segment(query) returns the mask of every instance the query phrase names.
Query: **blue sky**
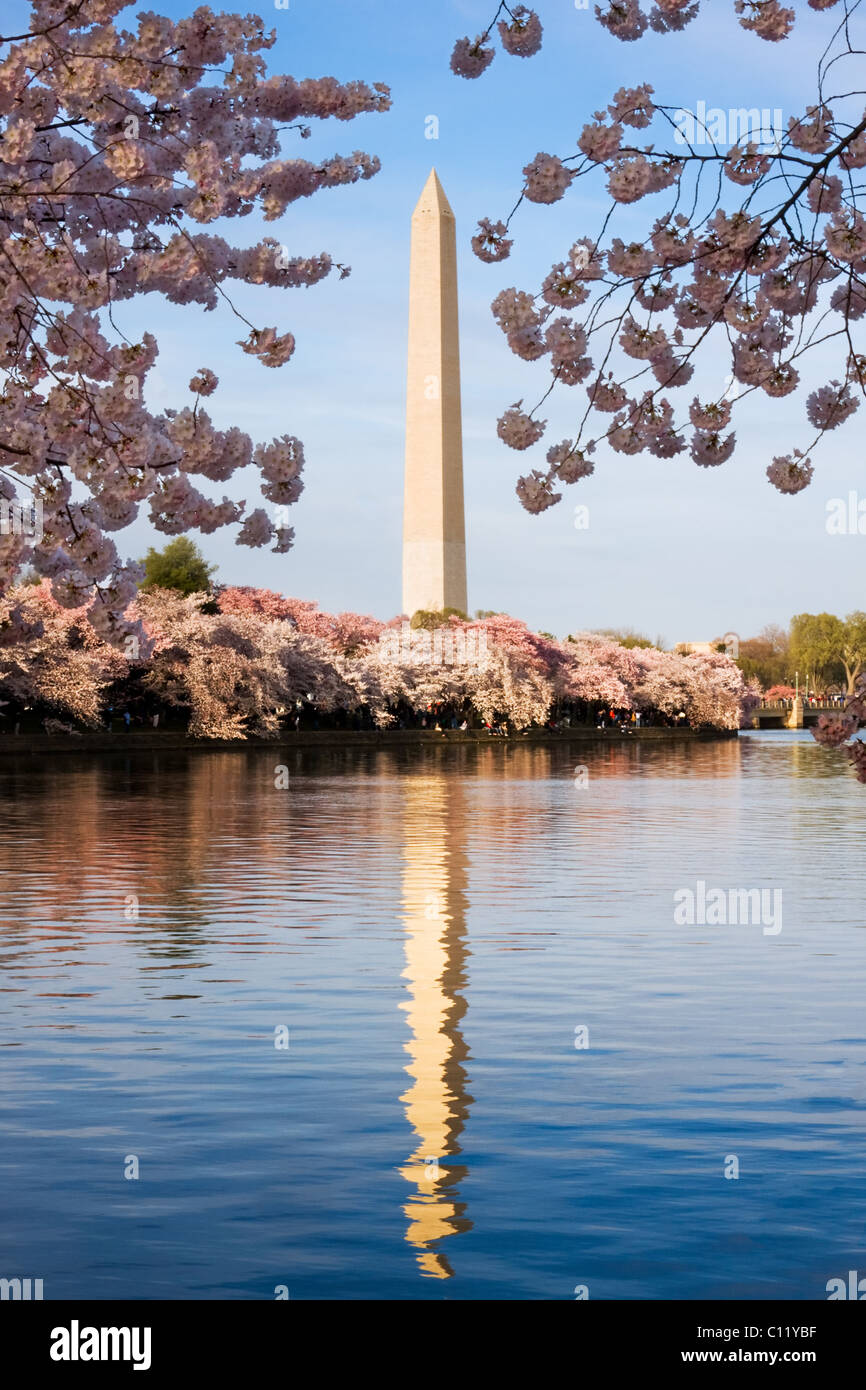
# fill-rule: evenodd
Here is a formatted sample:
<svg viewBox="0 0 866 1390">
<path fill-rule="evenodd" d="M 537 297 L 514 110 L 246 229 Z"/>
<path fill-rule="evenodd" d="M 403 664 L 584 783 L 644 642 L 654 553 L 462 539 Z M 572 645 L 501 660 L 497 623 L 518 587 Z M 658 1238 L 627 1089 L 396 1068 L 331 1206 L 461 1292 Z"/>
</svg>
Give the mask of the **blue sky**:
<svg viewBox="0 0 866 1390">
<path fill-rule="evenodd" d="M 393 110 L 347 123 L 315 123 L 310 141 L 288 136 L 283 151 L 308 157 L 360 148 L 381 156 L 382 172 L 368 183 L 318 194 L 270 225 L 251 218 L 214 227 L 243 242 L 274 234 L 294 255 L 327 251 L 352 266 L 352 276 L 298 292 L 243 287 L 232 295 L 249 318 L 296 334 L 296 356 L 280 371 L 268 371 L 234 345 L 246 332 L 228 311 L 164 305 L 151 295 L 124 308 L 126 332 L 151 327 L 161 350 L 147 403 L 153 408 L 187 404 L 186 380 L 198 366 L 211 366 L 221 381 L 208 406 L 218 426 L 237 423 L 260 441 L 288 431 L 302 437 L 307 454 L 306 490 L 292 513 L 297 545 L 286 557 L 235 546 L 229 532 L 200 539 L 225 582 L 250 583 L 387 618 L 399 610 L 409 216 L 434 163 L 457 216 L 470 606 L 505 610 L 551 632 L 627 624 L 674 642 L 734 631 L 745 637 L 800 610 L 846 612 L 866 605 L 862 582 L 866 536 L 826 534 L 826 504 L 860 487 L 866 497 L 858 415 L 816 454 L 813 485 L 795 498 L 778 495 L 764 477 L 772 455 L 809 440 L 802 396 L 780 403 L 750 397 L 737 406 L 738 452 L 721 469 L 699 469 L 688 459 L 627 458 L 600 447 L 594 476 L 564 491 L 562 504 L 535 518 L 522 510 L 513 491 L 518 474 L 542 463 L 547 446 L 573 433 L 585 400 L 582 387 L 561 389 L 547 404 L 548 434 L 528 455 L 508 450 L 496 437 L 496 418 L 514 400 L 534 401 L 546 385 L 547 367 L 514 358 L 491 317 L 490 300 L 505 286 L 533 289 L 578 236 L 596 232 L 607 207 L 602 179 L 581 179 L 559 205 L 521 208 L 511 260 L 490 267 L 477 262 L 468 244 L 479 216 L 507 214 L 520 188 L 522 167 L 540 150 L 569 155 L 584 123 L 620 86 L 652 81 L 658 100 L 676 106 L 781 107 L 786 118 L 813 99 L 814 61 L 830 24 L 797 0 L 798 26 L 788 43 L 769 46 L 738 28 L 731 5 L 717 2 L 683 34 L 622 45 L 567 0 L 538 0 L 546 38 L 540 55 L 524 61 L 499 52 L 489 72 L 473 83 L 451 75 L 448 56 L 456 38 L 483 29 L 496 4 L 462 0 L 425 5 L 383 0 L 291 0 L 288 10 L 257 6 L 279 37 L 268 58 L 270 71 L 386 82 L 392 88 Z M 143 521 L 119 538 L 122 551 L 134 555 L 162 539 Z M 615 230 L 648 227 L 661 198 L 621 214 Z M 694 382 L 716 387 L 729 364 L 706 356 Z M 259 505 L 253 478 L 236 480 L 225 490 Z M 155 0 L 151 7 L 179 17 L 191 4 Z M 589 507 L 589 528 L 575 530 L 574 506 Z M 428 115 L 439 117 L 439 139 L 425 139 Z M 685 408 L 695 391 L 677 392 Z"/>
</svg>

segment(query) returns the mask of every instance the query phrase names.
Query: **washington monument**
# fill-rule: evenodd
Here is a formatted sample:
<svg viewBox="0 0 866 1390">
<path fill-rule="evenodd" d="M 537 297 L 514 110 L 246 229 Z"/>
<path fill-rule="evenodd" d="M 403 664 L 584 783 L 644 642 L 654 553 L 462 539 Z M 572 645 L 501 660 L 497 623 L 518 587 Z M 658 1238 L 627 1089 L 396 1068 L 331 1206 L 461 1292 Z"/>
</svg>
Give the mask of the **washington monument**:
<svg viewBox="0 0 866 1390">
<path fill-rule="evenodd" d="M 440 611 L 447 606 L 468 612 L 466 574 L 455 218 L 434 168 L 430 174 L 414 212 L 411 227 L 408 363 L 404 501 L 402 609 L 410 617 L 419 609 Z"/>
</svg>

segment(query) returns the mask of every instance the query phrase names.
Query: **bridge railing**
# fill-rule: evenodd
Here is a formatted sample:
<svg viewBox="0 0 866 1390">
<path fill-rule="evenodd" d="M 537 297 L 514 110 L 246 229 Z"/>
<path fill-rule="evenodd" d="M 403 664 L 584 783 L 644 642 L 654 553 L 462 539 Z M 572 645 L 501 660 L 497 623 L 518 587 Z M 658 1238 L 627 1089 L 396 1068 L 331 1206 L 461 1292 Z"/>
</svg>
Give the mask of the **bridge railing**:
<svg viewBox="0 0 866 1390">
<path fill-rule="evenodd" d="M 812 710 L 832 712 L 837 712 L 843 709 L 846 697 L 840 697 L 840 700 L 825 701 L 803 698 L 803 704 L 804 710 Z M 769 701 L 763 699 L 760 706 L 761 710 L 773 711 L 790 710 L 795 702 L 792 698 Z"/>
</svg>

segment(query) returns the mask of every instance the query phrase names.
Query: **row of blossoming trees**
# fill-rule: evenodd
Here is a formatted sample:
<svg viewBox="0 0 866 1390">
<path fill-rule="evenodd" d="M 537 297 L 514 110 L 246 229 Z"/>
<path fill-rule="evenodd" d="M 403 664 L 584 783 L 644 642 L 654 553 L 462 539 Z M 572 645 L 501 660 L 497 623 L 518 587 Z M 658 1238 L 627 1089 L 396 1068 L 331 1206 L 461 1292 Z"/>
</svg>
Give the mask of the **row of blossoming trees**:
<svg viewBox="0 0 866 1390">
<path fill-rule="evenodd" d="M 99 727 L 109 707 L 133 708 L 148 714 L 161 710 L 186 723 L 191 736 L 222 739 L 275 734 L 298 701 L 324 714 L 362 715 L 383 729 L 439 706 L 473 723 L 507 721 L 517 729 L 548 721 L 558 706 L 569 705 L 576 717 L 591 718 L 599 707 L 650 712 L 656 717 L 686 716 L 693 726 L 735 729 L 751 695 L 736 664 L 723 654 L 680 656 L 653 648 L 628 649 L 597 635 L 583 634 L 560 643 L 503 614 L 468 623 L 453 617 L 440 632 L 414 631 L 399 617 L 388 624 L 354 614 L 329 615 L 313 604 L 250 588 L 226 588 L 215 600 L 160 591 L 138 594 L 129 616 L 145 635 L 123 652 L 103 640 L 88 621 L 86 610 L 60 606 L 46 582 L 14 588 L 0 602 L 0 698 L 5 728 L 26 709 L 53 728 Z"/>
</svg>

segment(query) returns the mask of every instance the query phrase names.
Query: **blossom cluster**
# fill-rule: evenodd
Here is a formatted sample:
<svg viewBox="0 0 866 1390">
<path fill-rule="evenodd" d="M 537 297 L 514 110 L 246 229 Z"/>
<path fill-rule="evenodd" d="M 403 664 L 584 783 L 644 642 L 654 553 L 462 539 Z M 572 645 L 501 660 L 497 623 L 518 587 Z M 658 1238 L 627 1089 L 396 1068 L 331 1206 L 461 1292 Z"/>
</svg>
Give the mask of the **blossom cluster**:
<svg viewBox="0 0 866 1390">
<path fill-rule="evenodd" d="M 493 21 L 482 34 L 471 40 L 467 37 L 457 41 L 451 55 L 451 69 L 457 75 L 469 79 L 478 77 L 488 68 L 495 56 L 495 50 L 490 41 L 494 25 L 497 30 L 504 50 L 513 56 L 528 57 L 540 50 L 542 39 L 542 27 L 537 12 L 520 3 L 510 10 L 506 4 L 501 4 Z M 507 10 L 508 18 L 499 20 L 498 15 Z"/>
<path fill-rule="evenodd" d="M 842 748 L 848 758 L 859 781 L 866 784 L 866 743 L 857 737 L 858 731 L 866 726 L 866 679 L 861 677 L 857 683 L 854 696 L 847 701 L 844 710 L 837 714 L 823 714 L 819 716 L 817 726 L 812 729 L 813 736 L 819 744 L 831 748 Z"/>
<path fill-rule="evenodd" d="M 453 72 L 467 78 L 478 78 L 493 61 L 496 52 L 491 46 L 485 47 L 496 24 L 506 51 L 521 56 L 530 56 L 538 51 L 542 42 L 542 24 L 537 14 L 522 4 L 510 10 L 507 4 L 501 3 L 492 22 L 476 40 L 460 39 L 455 46 L 451 63 Z M 635 42 L 649 30 L 661 34 L 680 32 L 698 16 L 702 0 L 657 0 L 646 7 L 638 0 L 605 0 L 594 7 L 597 20 L 611 35 L 624 42 Z M 795 11 L 776 0 L 731 0 L 740 26 L 767 42 L 778 42 L 788 37 L 795 26 Z M 840 0 L 807 0 L 811 9 L 819 11 L 833 8 Z M 504 10 L 511 18 L 511 23 L 497 19 Z"/>
</svg>

